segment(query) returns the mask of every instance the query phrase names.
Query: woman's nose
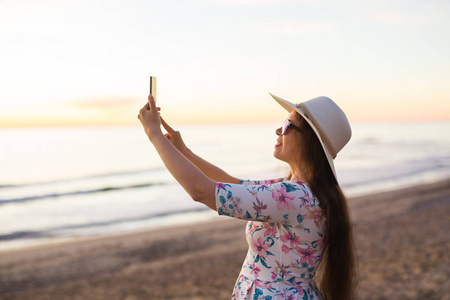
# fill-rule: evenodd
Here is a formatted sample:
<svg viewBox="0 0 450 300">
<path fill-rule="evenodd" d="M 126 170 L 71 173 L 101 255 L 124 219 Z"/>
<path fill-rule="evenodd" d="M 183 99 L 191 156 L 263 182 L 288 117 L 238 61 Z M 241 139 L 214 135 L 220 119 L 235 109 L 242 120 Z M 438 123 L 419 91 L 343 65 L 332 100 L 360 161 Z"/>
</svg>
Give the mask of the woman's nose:
<svg viewBox="0 0 450 300">
<path fill-rule="evenodd" d="M 281 128 L 277 128 L 275 132 L 279 137 L 281 134 L 282 128 L 280 127 Z"/>
</svg>

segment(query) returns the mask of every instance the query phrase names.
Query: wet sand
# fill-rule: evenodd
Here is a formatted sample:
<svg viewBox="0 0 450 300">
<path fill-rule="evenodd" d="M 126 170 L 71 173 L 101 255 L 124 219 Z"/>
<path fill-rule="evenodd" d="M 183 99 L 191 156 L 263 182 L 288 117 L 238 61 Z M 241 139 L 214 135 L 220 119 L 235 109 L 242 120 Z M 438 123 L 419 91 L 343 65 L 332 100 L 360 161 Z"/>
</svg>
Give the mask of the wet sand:
<svg viewBox="0 0 450 300">
<path fill-rule="evenodd" d="M 213 222 L 149 231 L 126 235 L 0 253 L 0 299 L 221 299 L 229 299 L 247 249 L 244 232 L 246 222 L 218 216 Z M 450 183 L 449 179 L 437 183 L 420 185 L 405 189 L 353 198 L 349 199 L 359 260 L 359 279 L 358 294 L 360 299 L 450 299 Z"/>
</svg>

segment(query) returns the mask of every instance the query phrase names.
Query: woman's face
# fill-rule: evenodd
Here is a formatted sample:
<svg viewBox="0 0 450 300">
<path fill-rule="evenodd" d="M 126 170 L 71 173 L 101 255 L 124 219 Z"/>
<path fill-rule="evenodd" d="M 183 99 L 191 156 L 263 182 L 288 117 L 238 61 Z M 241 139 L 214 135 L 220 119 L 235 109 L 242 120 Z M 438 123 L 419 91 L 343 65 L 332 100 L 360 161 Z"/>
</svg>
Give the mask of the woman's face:
<svg viewBox="0 0 450 300">
<path fill-rule="evenodd" d="M 274 157 L 287 163 L 292 166 L 294 165 L 294 157 L 293 153 L 296 151 L 299 151 L 298 145 L 296 145 L 296 141 L 301 133 L 291 127 L 287 129 L 284 135 L 281 135 L 282 128 L 281 127 L 276 130 L 277 137 L 278 136 L 274 151 Z M 287 118 L 294 126 L 300 127 L 300 123 L 297 118 L 297 113 L 294 109 Z"/>
</svg>

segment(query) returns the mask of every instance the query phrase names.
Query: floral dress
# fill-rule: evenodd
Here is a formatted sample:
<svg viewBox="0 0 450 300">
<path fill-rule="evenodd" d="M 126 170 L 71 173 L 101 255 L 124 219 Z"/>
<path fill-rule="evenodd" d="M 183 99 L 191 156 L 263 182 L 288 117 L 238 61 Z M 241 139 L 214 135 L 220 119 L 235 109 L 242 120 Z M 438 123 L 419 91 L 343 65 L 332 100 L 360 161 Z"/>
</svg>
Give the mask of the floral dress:
<svg viewBox="0 0 450 300">
<path fill-rule="evenodd" d="M 232 299 L 266 300 L 285 299 L 321 299 L 321 295 L 313 279 L 321 258 L 323 250 L 323 232 L 325 219 L 322 214 L 319 202 L 306 184 L 298 181 L 283 181 L 280 179 L 267 181 L 244 181 L 238 184 L 217 183 L 215 197 L 218 214 L 249 220 L 246 229 L 246 236 L 249 247 L 247 254 L 233 292 Z"/>
</svg>

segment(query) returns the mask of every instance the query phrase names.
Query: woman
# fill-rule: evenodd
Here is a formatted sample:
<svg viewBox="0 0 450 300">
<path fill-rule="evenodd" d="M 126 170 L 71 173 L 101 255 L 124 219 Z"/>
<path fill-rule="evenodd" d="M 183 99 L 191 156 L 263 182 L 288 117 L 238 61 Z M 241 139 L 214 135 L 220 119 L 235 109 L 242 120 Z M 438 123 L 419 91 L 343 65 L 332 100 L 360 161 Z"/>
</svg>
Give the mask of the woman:
<svg viewBox="0 0 450 300">
<path fill-rule="evenodd" d="M 169 171 L 195 201 L 201 202 L 222 215 L 249 220 L 246 230 L 249 249 L 233 292 L 232 299 L 354 299 L 355 256 L 352 232 L 346 201 L 337 181 L 333 161 L 337 154 L 351 137 L 351 130 L 345 114 L 332 100 L 326 97 L 318 97 L 297 105 L 273 95 L 274 99 L 291 114 L 282 126 L 276 130 L 277 140 L 274 151 L 274 157 L 285 162 L 291 167 L 287 178 L 265 181 L 243 181 L 230 175 L 191 152 L 185 145 L 179 133 L 175 131 L 161 119 L 152 96 L 150 94 L 148 104 L 142 108 L 138 117 L 146 133 Z M 313 279 L 320 264 L 320 291 Z M 167 130 L 167 134 L 162 134 L 161 125 Z"/>
</svg>

